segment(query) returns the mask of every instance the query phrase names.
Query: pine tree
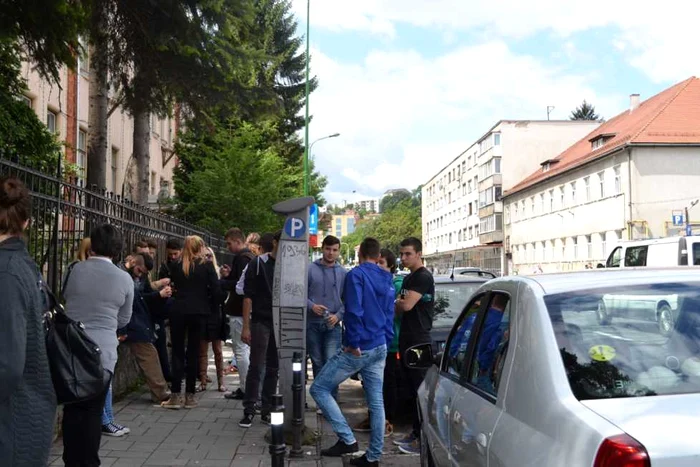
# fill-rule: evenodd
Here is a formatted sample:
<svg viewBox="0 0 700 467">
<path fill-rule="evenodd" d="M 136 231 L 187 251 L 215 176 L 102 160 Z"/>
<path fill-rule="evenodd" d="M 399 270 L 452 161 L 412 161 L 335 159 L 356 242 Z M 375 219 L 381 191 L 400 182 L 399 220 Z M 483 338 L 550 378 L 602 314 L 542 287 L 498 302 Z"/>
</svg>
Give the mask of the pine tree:
<svg viewBox="0 0 700 467">
<path fill-rule="evenodd" d="M 574 111 L 572 111 L 570 116 L 570 120 L 598 120 L 601 118 L 595 111 L 595 107 L 584 100 L 581 105 L 577 107 Z"/>
</svg>

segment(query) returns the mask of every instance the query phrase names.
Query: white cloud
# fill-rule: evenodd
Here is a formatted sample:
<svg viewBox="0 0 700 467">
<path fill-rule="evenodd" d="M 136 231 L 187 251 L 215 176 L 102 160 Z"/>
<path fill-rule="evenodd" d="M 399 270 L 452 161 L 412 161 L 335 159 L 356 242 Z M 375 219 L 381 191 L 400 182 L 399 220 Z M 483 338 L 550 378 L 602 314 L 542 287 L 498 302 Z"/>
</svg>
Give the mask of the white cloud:
<svg viewBox="0 0 700 467">
<path fill-rule="evenodd" d="M 492 38 L 519 38 L 545 31 L 551 31 L 563 37 L 600 27 L 611 26 L 618 31 L 617 37 L 610 39 L 610 49 L 623 52 L 628 62 L 657 82 L 676 82 L 700 73 L 700 54 L 695 53 L 698 41 L 697 18 L 700 8 L 694 0 L 678 0 L 660 7 L 658 3 L 627 0 L 589 0 L 584 2 L 553 0 L 501 0 L 497 2 L 486 2 L 474 0 L 364 0 L 350 2 L 346 0 L 325 0 L 312 2 L 311 24 L 313 28 L 354 31 L 389 37 L 396 37 L 396 27 L 401 24 L 449 31 L 447 38 L 454 31 L 472 31 L 476 28 L 484 28 Z M 306 0 L 293 0 L 293 9 L 304 22 L 306 17 Z M 607 54 L 606 49 L 600 49 L 601 57 Z"/>
<path fill-rule="evenodd" d="M 310 129 L 312 140 L 339 131 L 341 137 L 321 142 L 313 148 L 317 166 L 331 181 L 326 198 L 333 203 L 343 201 L 334 192 L 349 193 L 354 189 L 361 198 L 379 194 L 387 189 L 399 187 L 412 188 L 426 181 L 500 119 L 545 119 L 547 105 L 557 106 L 551 118 L 567 118 L 568 112 L 585 99 L 596 104 L 597 110 L 605 115 L 617 113 L 622 101 L 610 96 L 600 96 L 590 87 L 586 76 L 567 75 L 561 71 L 544 65 L 533 57 L 516 55 L 500 40 L 474 46 L 457 48 L 442 56 L 430 58 L 411 50 L 390 52 L 376 50 L 369 53 L 362 64 L 344 64 L 332 59 L 318 49 L 312 51 L 313 72 L 319 77 L 320 84 L 309 100 L 313 119 Z"/>
</svg>

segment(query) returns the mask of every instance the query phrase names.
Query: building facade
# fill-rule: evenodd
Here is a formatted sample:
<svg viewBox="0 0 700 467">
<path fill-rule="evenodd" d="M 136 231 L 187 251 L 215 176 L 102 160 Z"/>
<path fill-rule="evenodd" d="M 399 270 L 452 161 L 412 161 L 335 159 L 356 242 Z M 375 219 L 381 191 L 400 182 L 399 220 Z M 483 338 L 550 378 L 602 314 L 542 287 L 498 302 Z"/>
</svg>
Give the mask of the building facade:
<svg viewBox="0 0 700 467">
<path fill-rule="evenodd" d="M 328 233 L 335 236 L 340 239 L 347 235 L 352 234 L 355 230 L 356 223 L 357 221 L 356 214 L 352 213 L 348 213 L 340 215 L 333 215 L 331 222 L 331 229 Z"/>
<path fill-rule="evenodd" d="M 503 238 L 503 212 L 502 193 L 527 175 L 544 159 L 554 156 L 599 125 L 599 122 L 563 121 L 536 121 L 502 120 L 495 124 L 491 129 L 427 182 L 422 189 L 422 215 L 425 257 L 439 270 L 448 268 L 457 261 L 457 266 L 476 266 L 500 272 L 503 268 L 501 253 Z"/>
<path fill-rule="evenodd" d="M 34 110 L 40 120 L 65 143 L 64 148 L 66 160 L 77 165 L 79 169 L 78 178 L 84 181 L 87 165 L 87 158 L 90 74 L 87 59 L 80 59 L 76 72 L 65 68 L 60 71 L 60 87 L 43 79 L 28 62 L 22 63 L 22 76 L 26 81 L 28 89 L 23 97 L 24 102 Z M 106 185 L 108 191 L 118 194 L 124 193 L 131 198 L 135 197 L 136 164 L 132 157 L 134 121 L 132 117 L 121 106 L 117 106 L 109 117 L 108 124 L 108 139 Z M 161 119 L 152 114 L 151 120 L 149 194 L 149 205 L 156 208 L 159 196 L 174 196 L 173 170 L 177 162 L 174 152 L 174 148 L 178 125 L 175 118 Z"/>
<path fill-rule="evenodd" d="M 504 195 L 506 235 L 504 258 L 509 273 L 527 274 L 537 271 L 550 272 L 576 270 L 603 263 L 618 241 L 677 235 L 685 233 L 684 225 L 674 225 L 674 216 L 682 215 L 700 196 L 697 188 L 700 183 L 700 93 L 700 79 L 691 78 L 641 103 L 638 95 L 631 95 L 629 109 L 606 122 L 555 158 L 542 160 L 539 168 Z"/>
<path fill-rule="evenodd" d="M 374 199 L 362 200 L 354 203 L 355 208 L 359 210 L 363 209 L 368 212 L 380 213 L 379 201 L 381 201 L 377 198 L 372 198 Z"/>
</svg>

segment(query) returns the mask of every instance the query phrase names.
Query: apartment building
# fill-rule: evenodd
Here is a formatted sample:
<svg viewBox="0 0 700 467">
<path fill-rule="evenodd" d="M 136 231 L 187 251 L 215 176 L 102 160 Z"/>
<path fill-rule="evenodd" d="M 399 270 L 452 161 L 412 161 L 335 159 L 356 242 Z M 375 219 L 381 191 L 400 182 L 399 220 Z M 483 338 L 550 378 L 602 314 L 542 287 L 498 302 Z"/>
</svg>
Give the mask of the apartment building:
<svg viewBox="0 0 700 467">
<path fill-rule="evenodd" d="M 345 214 L 332 216 L 331 225 L 331 229 L 328 233 L 337 237 L 337 238 L 341 238 L 354 232 L 357 221 L 357 214 L 351 211 L 347 211 Z"/>
<path fill-rule="evenodd" d="M 631 95 L 628 109 L 603 124 L 557 156 L 540 160 L 540 167 L 507 191 L 504 197 L 506 233 L 505 262 L 509 273 L 527 274 L 540 269 L 544 272 L 551 272 L 584 269 L 587 264 L 603 263 L 618 241 L 623 240 L 680 235 L 685 233 L 685 208 L 690 208 L 699 197 L 700 169 L 700 79 L 690 78 L 640 103 L 640 95 Z M 692 220 L 694 214 L 692 207 L 689 211 Z"/>
<path fill-rule="evenodd" d="M 87 60 L 81 57 L 76 72 L 65 68 L 60 71 L 60 87 L 45 80 L 26 62 L 22 64 L 22 75 L 26 81 L 28 89 L 22 99 L 60 140 L 66 143 L 64 147 L 66 159 L 80 168 L 79 178 L 84 180 L 87 166 L 87 156 L 90 73 Z M 124 193 L 131 198 L 135 198 L 135 162 L 132 157 L 133 149 L 133 119 L 121 106 L 117 106 L 108 119 L 107 190 L 119 194 Z M 178 130 L 178 123 L 175 118 L 161 119 L 152 114 L 151 119 L 149 205 L 156 208 L 159 197 L 169 197 L 174 195 L 173 178 L 173 170 L 177 161 L 174 152 L 175 137 Z"/>
<path fill-rule="evenodd" d="M 374 199 L 362 200 L 354 203 L 355 208 L 359 210 L 363 209 L 368 212 L 372 212 L 379 213 L 380 211 L 379 204 L 380 200 L 377 198 L 372 198 Z"/>
<path fill-rule="evenodd" d="M 427 260 L 437 269 L 447 269 L 454 264 L 458 266 L 476 266 L 500 272 L 502 268 L 503 214 L 502 193 L 534 170 L 542 160 L 554 156 L 600 124 L 593 121 L 552 121 L 500 120 L 481 137 L 422 186 L 422 217 L 424 237 L 424 253 Z"/>
</svg>

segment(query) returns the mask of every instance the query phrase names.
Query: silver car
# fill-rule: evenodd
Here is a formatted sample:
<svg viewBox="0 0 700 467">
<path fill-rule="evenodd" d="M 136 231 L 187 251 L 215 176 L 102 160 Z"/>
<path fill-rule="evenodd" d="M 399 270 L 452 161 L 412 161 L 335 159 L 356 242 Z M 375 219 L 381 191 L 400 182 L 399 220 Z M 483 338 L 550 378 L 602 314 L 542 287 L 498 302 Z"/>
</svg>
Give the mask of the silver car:
<svg viewBox="0 0 700 467">
<path fill-rule="evenodd" d="M 584 467 L 681 467 L 700 466 L 700 444 L 696 435 L 700 426 L 700 270 L 695 268 L 645 269 L 635 270 L 600 270 L 568 274 L 505 277 L 489 281 L 477 290 L 452 328 L 442 354 L 433 359 L 430 345 L 417 346 L 404 354 L 406 365 L 429 370 L 418 395 L 422 421 L 421 464 L 425 466 Z M 678 302 L 678 315 L 673 331 L 664 337 L 650 320 L 622 313 L 610 324 L 601 324 L 596 313 L 602 297 L 621 294 L 631 301 L 667 295 Z"/>
</svg>

